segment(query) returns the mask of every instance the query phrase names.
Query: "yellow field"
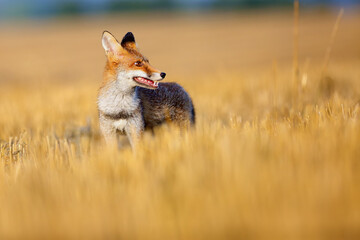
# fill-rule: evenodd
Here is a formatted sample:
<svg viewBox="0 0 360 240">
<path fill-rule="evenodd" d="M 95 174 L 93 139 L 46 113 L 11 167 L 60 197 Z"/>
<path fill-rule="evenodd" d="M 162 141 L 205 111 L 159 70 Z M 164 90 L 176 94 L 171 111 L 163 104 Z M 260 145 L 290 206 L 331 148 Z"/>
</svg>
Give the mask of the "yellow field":
<svg viewBox="0 0 360 240">
<path fill-rule="evenodd" d="M 1 25 L 0 47 L 0 239 L 360 239 L 360 13 L 354 11 L 344 15 L 331 50 L 331 56 L 328 68 L 321 74 L 325 52 L 330 40 L 337 13 L 301 12 L 299 30 L 299 82 L 294 81 L 292 71 L 293 41 L 292 12 L 262 12 L 201 15 L 192 14 L 166 15 L 160 13 L 74 19 L 62 19 L 45 22 L 20 22 Z M 97 87 L 101 81 L 105 58 L 100 40 L 101 34 L 106 28 L 119 38 L 128 31 L 133 31 L 140 48 L 154 66 L 167 73 L 167 80 L 177 82 L 184 86 L 193 98 L 197 114 L 196 128 L 185 133 L 166 126 L 158 130 L 155 136 L 146 133 L 135 153 L 128 148 L 119 151 L 104 145 L 99 130 L 96 105 Z"/>
</svg>

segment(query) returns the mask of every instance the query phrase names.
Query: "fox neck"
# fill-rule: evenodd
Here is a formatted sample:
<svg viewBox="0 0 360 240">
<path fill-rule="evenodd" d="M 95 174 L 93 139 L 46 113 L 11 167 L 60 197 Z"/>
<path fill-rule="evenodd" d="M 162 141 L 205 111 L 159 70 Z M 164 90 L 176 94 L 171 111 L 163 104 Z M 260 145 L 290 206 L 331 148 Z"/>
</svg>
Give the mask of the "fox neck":
<svg viewBox="0 0 360 240">
<path fill-rule="evenodd" d="M 100 89 L 98 99 L 98 106 L 100 111 L 107 114 L 115 114 L 121 112 L 133 112 L 138 108 L 140 101 L 137 94 L 136 87 L 126 80 L 128 79 L 119 79 L 119 76 L 117 79 L 108 83 Z"/>
</svg>

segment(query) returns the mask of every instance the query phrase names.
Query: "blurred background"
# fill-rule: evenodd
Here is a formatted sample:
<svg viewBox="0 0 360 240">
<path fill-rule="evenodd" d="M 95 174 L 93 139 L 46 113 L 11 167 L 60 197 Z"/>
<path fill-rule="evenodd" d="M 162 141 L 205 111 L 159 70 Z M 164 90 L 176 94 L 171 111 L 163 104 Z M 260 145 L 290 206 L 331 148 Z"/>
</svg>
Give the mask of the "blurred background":
<svg viewBox="0 0 360 240">
<path fill-rule="evenodd" d="M 274 61 L 280 63 L 291 63 L 293 48 L 293 33 L 292 0 L 265 1 L 265 0 L 136 0 L 129 1 L 100 0 L 0 0 L 0 83 L 9 83 L 38 81 L 69 81 L 90 80 L 100 81 L 104 58 L 99 39 L 103 30 L 108 30 L 120 39 L 128 30 L 133 32 L 143 53 L 149 57 L 155 66 L 168 73 L 168 79 L 182 78 L 194 75 L 217 74 L 222 71 L 249 73 L 250 69 L 273 65 Z M 340 8 L 344 8 L 346 17 L 338 35 L 343 44 L 337 45 L 331 53 L 335 56 L 354 58 L 359 51 L 358 40 L 358 29 L 352 26 L 359 23 L 358 14 L 359 0 L 305 0 L 300 2 L 301 16 L 300 20 L 299 51 L 300 60 L 304 64 L 318 58 L 323 58 L 333 26 Z M 218 44 L 227 45 L 220 48 Z"/>
<path fill-rule="evenodd" d="M 292 5 L 292 1 L 290 0 L 207 0 L 119 0 L 35 0 L 31 1 L 27 0 L 2 0 L 0 3 L 0 10 L 1 18 L 27 18 L 51 17 L 65 15 L 77 15 L 107 13 L 111 12 L 142 11 L 158 10 L 167 11 L 204 11 L 224 9 L 233 10 L 276 7 L 288 7 Z M 360 2 L 356 0 L 304 0 L 300 3 L 307 7 L 328 7 L 333 6 L 352 7 Z"/>
<path fill-rule="evenodd" d="M 294 17 L 293 0 L 118 0 L 0 0 L 0 239 L 282 239 L 360 239 L 360 151 L 360 0 L 300 0 L 299 18 Z M 133 32 L 140 50 L 156 68 L 167 73 L 165 80 L 178 82 L 190 93 L 196 108 L 197 124 L 194 130 L 181 135 L 176 129 L 163 128 L 155 136 L 147 134 L 134 155 L 129 148 L 121 151 L 104 147 L 99 129 L 96 101 L 105 63 L 104 51 L 101 45 L 101 34 L 106 29 L 120 40 L 129 31 Z"/>
</svg>

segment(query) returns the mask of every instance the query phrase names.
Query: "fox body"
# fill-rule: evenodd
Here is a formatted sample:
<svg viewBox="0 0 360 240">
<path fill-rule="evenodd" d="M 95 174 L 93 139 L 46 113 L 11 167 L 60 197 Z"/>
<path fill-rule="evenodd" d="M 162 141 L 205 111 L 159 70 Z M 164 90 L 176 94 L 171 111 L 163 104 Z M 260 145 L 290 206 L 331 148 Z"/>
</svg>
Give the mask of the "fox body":
<svg viewBox="0 0 360 240">
<path fill-rule="evenodd" d="M 104 31 L 102 38 L 102 44 L 105 50 L 107 59 L 104 74 L 104 80 L 99 90 L 98 97 L 98 108 L 99 112 L 100 128 L 107 142 L 116 141 L 120 144 L 119 136 L 126 136 L 133 147 L 138 138 L 145 129 L 151 129 L 165 122 L 169 121 L 182 126 L 188 126 L 195 123 L 195 113 L 193 104 L 191 99 L 187 92 L 179 85 L 175 83 L 158 83 L 163 80 L 166 74 L 152 67 L 149 63 L 148 59 L 141 54 L 137 48 L 133 34 L 130 32 L 126 34 L 120 44 L 110 32 Z"/>
</svg>

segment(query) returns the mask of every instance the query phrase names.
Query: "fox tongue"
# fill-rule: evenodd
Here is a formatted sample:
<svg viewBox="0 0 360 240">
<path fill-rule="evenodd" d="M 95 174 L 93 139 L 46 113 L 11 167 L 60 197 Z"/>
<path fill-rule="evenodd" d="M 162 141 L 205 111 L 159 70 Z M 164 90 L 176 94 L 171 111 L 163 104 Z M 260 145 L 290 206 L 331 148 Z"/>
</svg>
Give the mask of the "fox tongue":
<svg viewBox="0 0 360 240">
<path fill-rule="evenodd" d="M 134 80 L 142 84 L 150 86 L 154 88 L 157 88 L 158 87 L 158 83 L 153 81 L 152 80 L 141 77 L 135 77 Z"/>
</svg>

